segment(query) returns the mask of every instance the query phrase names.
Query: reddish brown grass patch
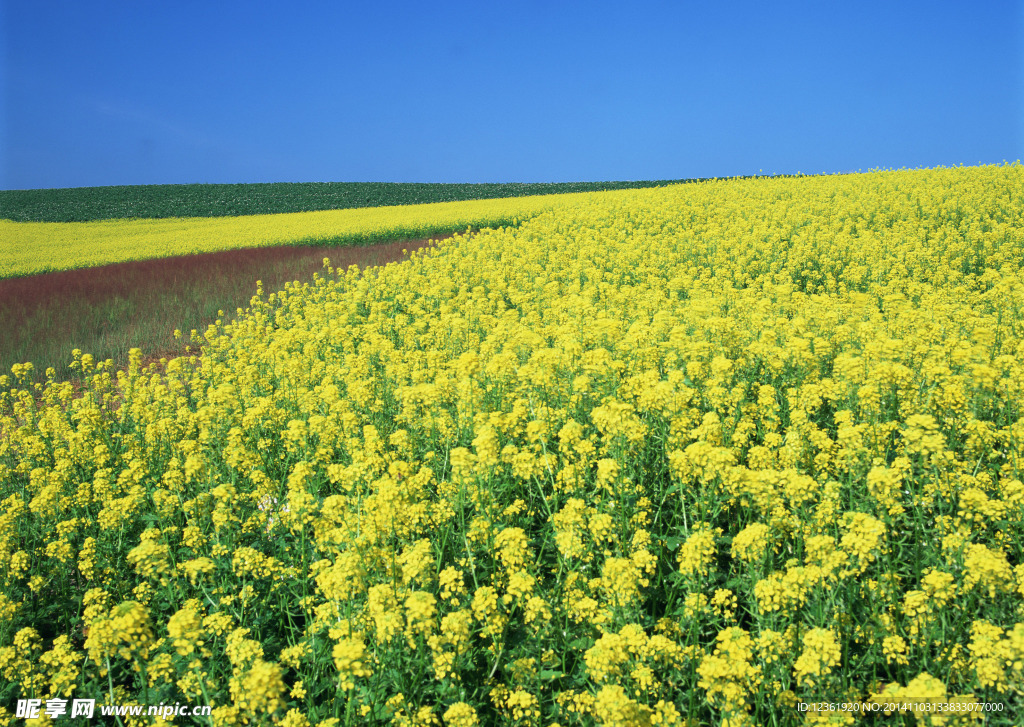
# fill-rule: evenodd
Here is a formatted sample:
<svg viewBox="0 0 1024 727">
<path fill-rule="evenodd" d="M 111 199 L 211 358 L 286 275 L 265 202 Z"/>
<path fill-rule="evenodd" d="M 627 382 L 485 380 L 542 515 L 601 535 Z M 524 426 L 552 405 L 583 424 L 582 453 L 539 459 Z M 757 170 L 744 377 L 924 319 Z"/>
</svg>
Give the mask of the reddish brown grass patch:
<svg viewBox="0 0 1024 727">
<path fill-rule="evenodd" d="M 32 361 L 35 381 L 42 381 L 47 367 L 55 368 L 58 381 L 75 379 L 68 366 L 73 348 L 92 354 L 97 361 L 112 359 L 118 368 L 127 368 L 129 348 L 142 348 L 144 364 L 187 354 L 184 341 L 173 338 L 173 329 L 202 331 L 224 311 L 226 317 L 234 317 L 237 308 L 247 308 L 260 279 L 267 293 L 282 289 L 288 281 L 310 282 L 314 273 L 323 272 L 323 258 L 329 258 L 333 267 L 344 271 L 353 264 L 363 269 L 403 260 L 410 253 L 452 235 L 438 235 L 427 238 L 356 247 L 288 246 L 236 250 L 130 262 L 0 280 L 0 373 L 9 373 L 13 364 Z"/>
</svg>

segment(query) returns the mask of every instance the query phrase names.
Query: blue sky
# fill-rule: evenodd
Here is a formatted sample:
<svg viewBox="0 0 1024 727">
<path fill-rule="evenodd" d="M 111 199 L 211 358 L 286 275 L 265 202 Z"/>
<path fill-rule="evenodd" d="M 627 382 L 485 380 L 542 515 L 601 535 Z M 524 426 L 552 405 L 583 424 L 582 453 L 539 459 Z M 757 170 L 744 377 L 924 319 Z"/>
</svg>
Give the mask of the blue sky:
<svg viewBox="0 0 1024 727">
<path fill-rule="evenodd" d="M 311 181 L 534 182 L 668 179 L 765 173 L 826 173 L 888 168 L 1011 162 L 1024 155 L 1024 2 L 668 2 L 329 2 L 110 1 L 0 0 L 0 189 L 19 189 L 125 184 Z"/>
</svg>

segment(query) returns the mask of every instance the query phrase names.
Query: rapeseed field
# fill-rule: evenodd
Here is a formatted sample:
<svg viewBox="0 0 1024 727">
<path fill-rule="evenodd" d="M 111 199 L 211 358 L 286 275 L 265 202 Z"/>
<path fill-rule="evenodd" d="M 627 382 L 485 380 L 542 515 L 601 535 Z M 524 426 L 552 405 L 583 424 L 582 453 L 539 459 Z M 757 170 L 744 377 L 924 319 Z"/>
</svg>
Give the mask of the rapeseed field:
<svg viewBox="0 0 1024 727">
<path fill-rule="evenodd" d="M 313 282 L 254 296 L 245 315 L 196 336 L 203 355 L 171 360 L 163 373 L 140 368 L 138 349 L 127 373 L 76 350 L 76 367 L 92 383 L 79 399 L 68 384 L 28 387 L 25 364 L 0 380 L 0 558 L 6 564 L 0 598 L 0 701 L 85 697 L 112 703 L 210 704 L 214 725 L 593 725 L 1018 724 L 1024 706 L 1024 169 L 1018 164 L 789 179 L 753 179 L 577 196 L 508 225 L 450 238 L 402 263 L 360 271 L 326 266 Z"/>
<path fill-rule="evenodd" d="M 286 245 L 343 245 L 366 244 L 384 240 L 409 239 L 465 230 L 469 227 L 511 225 L 525 216 L 568 204 L 583 193 L 561 194 L 378 207 L 212 217 L 183 217 L 160 219 L 111 219 L 81 222 L 43 222 L 0 219 L 0 279 L 114 263 L 229 250 Z"/>
</svg>

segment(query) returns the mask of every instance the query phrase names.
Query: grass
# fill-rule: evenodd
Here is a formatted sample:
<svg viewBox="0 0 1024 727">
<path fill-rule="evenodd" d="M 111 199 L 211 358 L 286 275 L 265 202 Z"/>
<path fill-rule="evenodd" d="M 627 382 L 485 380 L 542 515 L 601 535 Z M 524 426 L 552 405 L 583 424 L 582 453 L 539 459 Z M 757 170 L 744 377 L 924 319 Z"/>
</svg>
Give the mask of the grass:
<svg viewBox="0 0 1024 727">
<path fill-rule="evenodd" d="M 417 204 L 626 189 L 636 189 L 703 181 L 699 179 L 601 182 L 477 184 L 339 182 L 317 183 L 141 185 L 0 191 L 0 218 L 19 221 L 71 222 L 109 219 L 232 216 Z"/>
<path fill-rule="evenodd" d="M 675 183 L 667 181 L 617 182 L 528 184 L 324 183 L 214 184 L 115 186 L 60 189 L 0 191 L 0 217 L 17 221 L 71 222 L 107 219 L 232 216 L 402 205 L 646 187 Z"/>
<path fill-rule="evenodd" d="M 449 235 L 437 235 L 430 238 L 354 247 L 293 246 L 247 249 L 121 263 L 0 280 L 0 372 L 8 373 L 14 364 L 32 362 L 35 381 L 43 381 L 47 368 L 54 368 L 56 381 L 74 381 L 77 375 L 68 367 L 76 347 L 100 361 L 111 358 L 119 368 L 127 367 L 129 349 L 140 347 L 147 361 L 183 355 L 190 330 L 201 333 L 217 318 L 233 319 L 238 308 L 247 308 L 259 279 L 270 293 L 293 281 L 308 282 L 314 273 L 322 270 L 324 257 L 343 271 L 355 263 L 362 269 L 404 259 L 403 250 L 417 250 Z M 181 340 L 173 336 L 175 328 L 185 333 Z"/>
</svg>

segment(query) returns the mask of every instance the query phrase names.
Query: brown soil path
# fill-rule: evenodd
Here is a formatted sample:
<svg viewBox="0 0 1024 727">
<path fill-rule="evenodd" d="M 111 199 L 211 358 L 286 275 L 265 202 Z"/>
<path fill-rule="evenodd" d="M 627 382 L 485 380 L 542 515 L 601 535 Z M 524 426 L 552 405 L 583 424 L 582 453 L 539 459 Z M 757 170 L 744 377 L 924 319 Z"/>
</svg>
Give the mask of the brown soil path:
<svg viewBox="0 0 1024 727">
<path fill-rule="evenodd" d="M 287 246 L 233 250 L 113 264 L 84 269 L 54 272 L 19 278 L 0 280 L 0 316 L 4 321 L 1 327 L 14 330 L 38 308 L 62 303 L 85 307 L 97 305 L 105 299 L 117 298 L 140 299 L 140 294 L 159 297 L 162 293 L 198 281 L 216 281 L 226 275 L 252 280 L 262 280 L 266 293 L 281 289 L 285 282 L 294 280 L 309 281 L 314 272 L 323 272 L 322 258 L 328 257 L 334 269 L 346 270 L 353 263 L 362 269 L 407 259 L 410 253 L 449 238 L 451 233 L 413 240 L 401 240 L 365 246 Z M 162 363 L 179 356 L 200 355 L 197 350 L 185 351 L 185 341 L 176 346 L 171 338 L 167 346 L 158 350 L 144 351 L 142 369 L 155 363 L 157 373 L 164 373 Z M 80 397 L 85 385 L 82 379 L 71 379 L 76 398 Z M 268 269 L 287 271 L 274 277 L 266 275 Z"/>
</svg>

